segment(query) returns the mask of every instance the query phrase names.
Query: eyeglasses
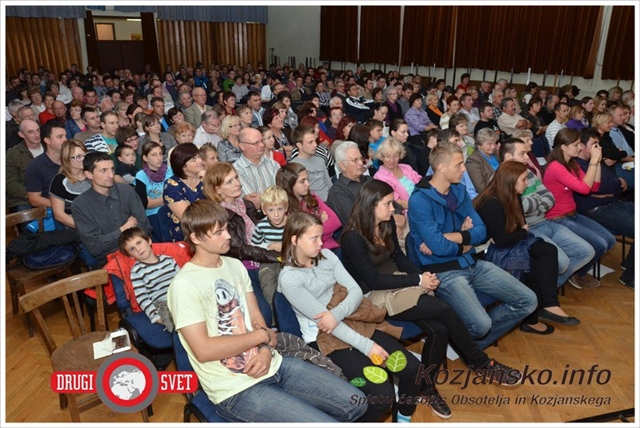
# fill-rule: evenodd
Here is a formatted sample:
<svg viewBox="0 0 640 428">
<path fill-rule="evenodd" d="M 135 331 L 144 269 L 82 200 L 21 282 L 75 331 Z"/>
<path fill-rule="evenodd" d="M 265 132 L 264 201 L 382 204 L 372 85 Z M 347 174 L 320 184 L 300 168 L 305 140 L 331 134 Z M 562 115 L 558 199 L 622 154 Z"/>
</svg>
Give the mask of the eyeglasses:
<svg viewBox="0 0 640 428">
<path fill-rule="evenodd" d="M 251 143 L 247 142 L 243 142 L 241 141 L 240 143 L 249 145 L 254 146 L 260 145 L 264 145 L 264 139 L 262 139 L 257 142 Z M 272 136 L 271 138 L 273 138 Z"/>
<path fill-rule="evenodd" d="M 132 137 L 131 137 L 125 140 L 125 143 L 131 143 L 136 141 L 140 139 L 139 138 L 138 136 L 134 136 Z"/>
<path fill-rule="evenodd" d="M 348 161 L 354 164 L 364 163 L 364 158 L 362 157 L 357 157 L 359 158 L 349 159 Z"/>
<path fill-rule="evenodd" d="M 70 159 L 74 160 L 75 161 L 82 161 L 87 156 L 84 154 L 77 154 L 79 155 L 71 156 L 70 155 Z"/>
</svg>

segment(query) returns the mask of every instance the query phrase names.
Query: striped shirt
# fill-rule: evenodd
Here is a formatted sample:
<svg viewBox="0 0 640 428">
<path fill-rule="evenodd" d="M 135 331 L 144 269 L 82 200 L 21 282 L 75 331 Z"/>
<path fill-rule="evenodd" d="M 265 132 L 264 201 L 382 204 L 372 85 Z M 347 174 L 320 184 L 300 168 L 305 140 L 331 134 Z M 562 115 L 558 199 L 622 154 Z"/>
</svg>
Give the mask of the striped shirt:
<svg viewBox="0 0 640 428">
<path fill-rule="evenodd" d="M 323 161 L 328 170 L 335 165 L 335 160 L 328 149 L 321 145 L 317 145 L 315 152 L 313 156 L 318 157 Z M 290 160 L 292 160 L 298 156 L 298 150 L 297 145 L 293 148 Z"/>
<path fill-rule="evenodd" d="M 280 167 L 280 165 L 272 159 L 262 156 L 259 163 L 257 165 L 248 160 L 243 154 L 233 165 L 238 174 L 242 187 L 242 196 L 253 193 L 263 193 L 269 187 L 275 185 L 275 176 Z"/>
<path fill-rule="evenodd" d="M 256 224 L 252 237 L 251 242 L 252 245 L 267 249 L 268 244 L 282 242 L 284 230 L 285 226 L 273 226 L 266 217 Z"/>
<path fill-rule="evenodd" d="M 136 299 L 140 307 L 147 315 L 153 324 L 161 319 L 153 302 L 167 300 L 166 294 L 172 281 L 179 270 L 177 263 L 172 257 L 164 255 L 159 255 L 157 264 L 148 264 L 137 261 L 133 266 L 131 270 L 131 279 Z"/>
</svg>

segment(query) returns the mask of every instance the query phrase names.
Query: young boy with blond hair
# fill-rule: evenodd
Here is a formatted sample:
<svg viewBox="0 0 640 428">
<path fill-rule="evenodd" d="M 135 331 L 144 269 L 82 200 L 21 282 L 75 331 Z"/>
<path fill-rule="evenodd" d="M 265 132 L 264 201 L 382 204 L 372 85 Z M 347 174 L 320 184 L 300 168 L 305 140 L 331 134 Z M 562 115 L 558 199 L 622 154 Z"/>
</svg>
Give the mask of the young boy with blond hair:
<svg viewBox="0 0 640 428">
<path fill-rule="evenodd" d="M 288 196 L 285 190 L 278 186 L 269 186 L 261 196 L 261 203 L 262 211 L 266 214 L 266 218 L 262 220 L 255 226 L 251 241 L 252 245 L 258 246 L 270 250 L 281 251 L 284 229 L 287 221 L 288 201 Z M 273 299 L 277 286 L 278 276 L 282 267 L 277 263 L 261 263 L 259 270 L 259 279 L 261 288 L 265 298 L 273 310 Z"/>
</svg>

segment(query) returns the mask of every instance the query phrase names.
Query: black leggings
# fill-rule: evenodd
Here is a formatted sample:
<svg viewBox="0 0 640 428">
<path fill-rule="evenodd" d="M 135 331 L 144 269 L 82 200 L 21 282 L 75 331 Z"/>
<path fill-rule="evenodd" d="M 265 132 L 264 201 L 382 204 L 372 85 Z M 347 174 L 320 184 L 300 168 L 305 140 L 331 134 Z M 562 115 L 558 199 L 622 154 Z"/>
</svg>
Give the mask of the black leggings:
<svg viewBox="0 0 640 428">
<path fill-rule="evenodd" d="M 416 306 L 393 316 L 388 319 L 403 321 L 413 321 L 427 334 L 422 351 L 422 363 L 426 365 L 435 364 L 439 366 L 446 356 L 446 347 L 450 339 L 464 362 L 471 367 L 483 367 L 489 360 L 487 354 L 481 349 L 477 345 L 470 334 L 468 329 L 453 309 L 445 301 L 433 296 L 422 294 L 419 299 Z M 432 382 L 435 370 L 431 372 L 430 378 Z"/>
<path fill-rule="evenodd" d="M 399 378 L 399 397 L 417 397 L 421 391 L 422 383 L 416 381 L 420 366 L 420 362 L 396 340 L 387 334 L 376 330 L 371 338 L 375 342 L 390 354 L 398 350 L 405 354 L 407 361 L 407 366 L 397 373 L 393 373 L 388 370 L 389 380 L 380 384 L 373 383 L 366 379 L 363 373 L 364 367 L 374 365 L 368 356 L 354 348 L 338 350 L 331 353 L 327 356 L 344 371 L 343 373 L 349 381 L 360 376 L 366 380 L 365 386 L 359 388 L 368 395 L 368 409 L 358 422 L 381 422 L 388 414 L 395 400 L 395 393 L 392 381 L 392 375 Z M 412 415 L 416 408 L 416 404 L 405 403 L 398 403 L 398 410 L 405 415 Z"/>
<path fill-rule="evenodd" d="M 538 316 L 541 309 L 546 307 L 559 306 L 557 286 L 558 266 L 557 248 L 552 244 L 539 240 L 530 247 L 530 272 L 527 276 L 525 283 L 537 296 L 538 304 L 537 309 L 522 321 L 527 324 L 536 324 L 538 321 Z"/>
</svg>

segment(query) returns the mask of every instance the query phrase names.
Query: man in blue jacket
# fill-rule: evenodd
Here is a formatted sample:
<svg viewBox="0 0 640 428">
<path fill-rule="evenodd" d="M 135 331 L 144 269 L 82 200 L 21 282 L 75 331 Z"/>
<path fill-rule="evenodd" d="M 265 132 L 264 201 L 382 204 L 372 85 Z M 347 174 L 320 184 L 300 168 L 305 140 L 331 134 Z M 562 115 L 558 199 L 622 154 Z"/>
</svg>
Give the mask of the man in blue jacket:
<svg viewBox="0 0 640 428">
<path fill-rule="evenodd" d="M 433 148 L 429 158 L 434 170 L 433 176 L 423 178 L 410 198 L 408 216 L 412 238 L 423 270 L 436 273 L 441 283 L 435 294 L 451 305 L 464 322 L 480 347 L 484 349 L 497 340 L 536 308 L 537 300 L 535 293 L 503 270 L 489 262 L 477 259 L 473 246 L 486 242 L 486 227 L 474 208 L 465 187 L 460 182 L 465 170 L 462 148 L 454 144 L 446 143 Z M 477 290 L 502 302 L 486 311 L 476 295 Z M 424 242 L 430 254 L 420 251 L 419 247 Z"/>
</svg>

